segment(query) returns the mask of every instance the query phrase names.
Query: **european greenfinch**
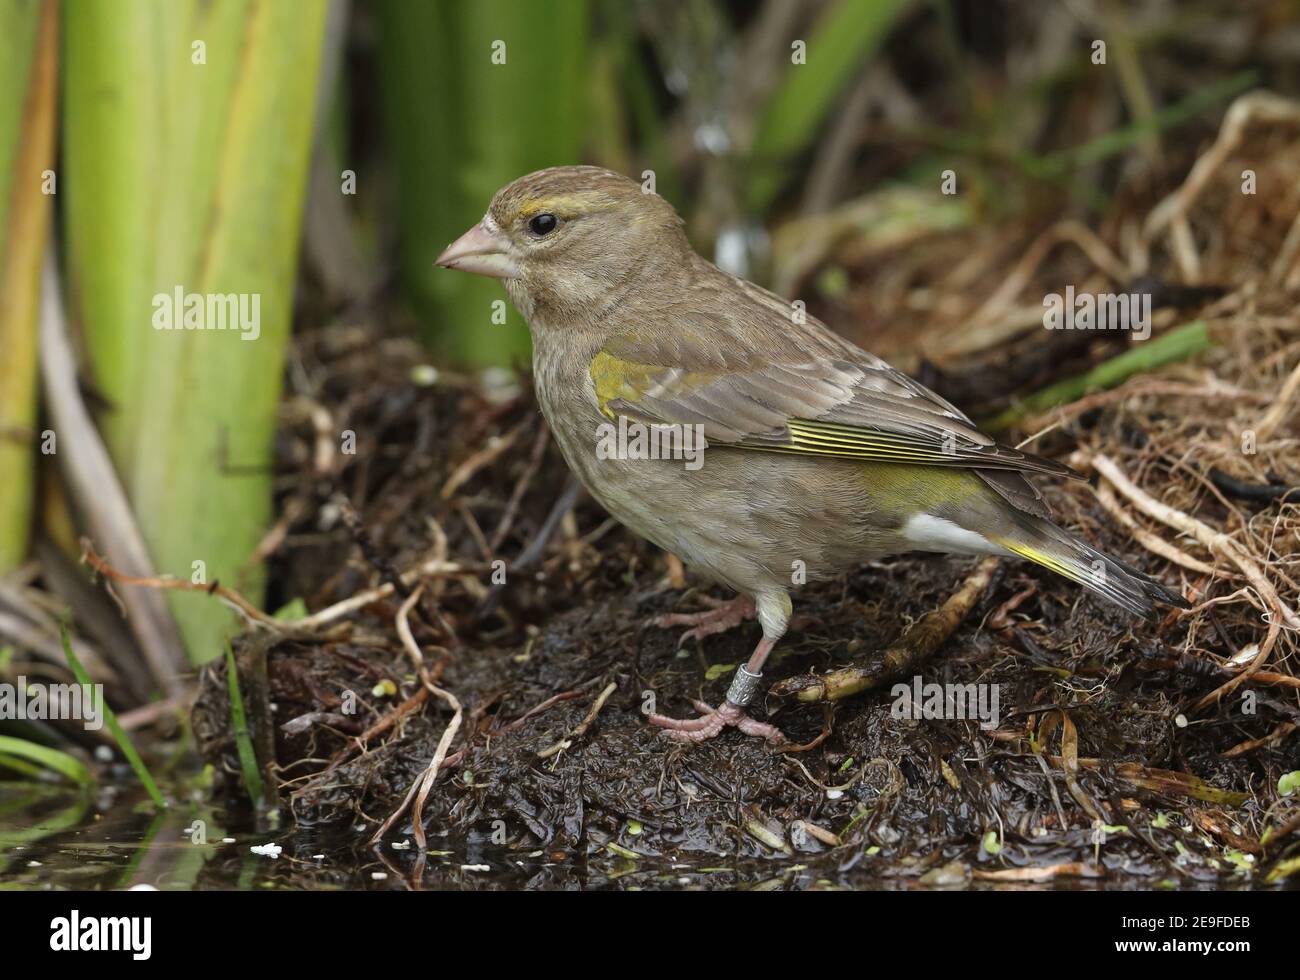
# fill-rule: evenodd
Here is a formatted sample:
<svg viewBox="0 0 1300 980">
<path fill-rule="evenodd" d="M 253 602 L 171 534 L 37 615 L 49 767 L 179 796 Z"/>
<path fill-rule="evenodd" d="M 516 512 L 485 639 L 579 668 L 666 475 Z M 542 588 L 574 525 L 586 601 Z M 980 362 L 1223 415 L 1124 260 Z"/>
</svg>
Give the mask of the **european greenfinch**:
<svg viewBox="0 0 1300 980">
<path fill-rule="evenodd" d="M 535 389 L 542 411 L 567 462 L 594 498 L 623 524 L 739 596 L 701 614 L 668 616 L 661 623 L 689 625 L 698 637 L 757 616 L 763 636 L 718 708 L 697 702 L 700 717 L 680 721 L 652 713 L 650 721 L 681 739 L 703 742 L 730 726 L 779 742 L 779 730 L 744 713 L 759 689 L 764 662 L 788 626 L 796 584 L 831 577 L 880 556 L 913 551 L 1019 556 L 1048 568 L 1139 615 L 1151 615 L 1155 602 L 1187 606 L 1179 595 L 1058 527 L 1026 473 L 1078 477 L 1057 462 L 1004 446 L 978 431 L 966 415 L 930 390 L 837 335 L 793 303 L 716 267 L 693 251 L 676 211 L 666 200 L 624 176 L 596 167 L 566 166 L 531 173 L 497 191 L 482 221 L 442 252 L 438 265 L 498 278 L 531 329 Z"/>
</svg>

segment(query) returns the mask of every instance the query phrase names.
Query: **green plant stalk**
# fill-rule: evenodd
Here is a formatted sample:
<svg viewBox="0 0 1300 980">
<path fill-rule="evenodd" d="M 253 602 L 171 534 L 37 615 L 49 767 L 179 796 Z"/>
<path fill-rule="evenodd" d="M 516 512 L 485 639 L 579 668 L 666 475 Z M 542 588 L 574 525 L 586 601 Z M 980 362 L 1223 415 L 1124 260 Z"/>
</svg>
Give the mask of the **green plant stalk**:
<svg viewBox="0 0 1300 980">
<path fill-rule="evenodd" d="M 1173 129 L 1196 117 L 1206 110 L 1232 98 L 1258 84 L 1259 73 L 1252 68 L 1195 91 L 1186 98 L 1147 117 L 1094 138 L 1079 146 L 1040 157 L 1026 156 L 1022 158 L 1026 171 L 1032 176 L 1048 179 L 1062 176 L 1079 167 L 1102 161 L 1131 148 L 1154 134 Z"/>
<path fill-rule="evenodd" d="M 805 64 L 789 64 L 783 79 L 759 119 L 751 149 L 753 168 L 747 189 L 747 205 L 753 214 L 764 215 L 781 189 L 791 159 L 807 149 L 848 85 L 880 46 L 905 11 L 912 5 L 912 0 L 836 0 L 826 6 L 808 34 Z"/>
<path fill-rule="evenodd" d="M 1017 424 L 1026 418 L 1074 401 L 1091 392 L 1113 388 L 1135 375 L 1186 359 L 1207 350 L 1213 345 L 1205 321 L 1198 320 L 1184 325 L 1157 338 L 1142 343 L 1074 377 L 1060 381 L 1040 390 L 999 414 L 981 423 L 982 428 L 990 432 L 1000 432 Z"/>
<path fill-rule="evenodd" d="M 44 257 L 53 199 L 45 190 L 45 173 L 55 170 L 56 88 L 58 45 L 57 5 L 0 0 L 0 475 L 0 575 L 17 566 L 26 556 L 34 503 L 37 402 L 37 325 L 42 261 Z"/>
<path fill-rule="evenodd" d="M 477 0 L 472 4 L 428 4 L 383 0 L 377 5 L 385 114 L 396 166 L 399 204 L 399 263 L 405 290 L 426 326 L 426 339 L 441 357 L 469 366 L 506 365 L 526 357 L 530 346 L 524 323 L 510 306 L 499 283 L 475 277 L 450 275 L 432 264 L 443 248 L 481 218 L 495 190 L 519 176 L 544 167 L 580 162 L 587 93 L 589 3 L 585 0 L 560 0 L 545 4 L 522 0 Z M 493 323 L 496 310 L 505 310 L 506 323 Z M 504 64 L 492 59 L 504 52 Z"/>
<path fill-rule="evenodd" d="M 1178 128 L 1215 106 L 1236 96 L 1258 82 L 1259 74 L 1251 69 L 1205 87 L 1141 120 L 1099 135 L 1077 146 L 1045 155 L 993 145 L 985 134 L 921 126 L 906 133 L 908 138 L 930 144 L 937 152 L 920 158 L 905 170 L 905 177 L 910 182 L 934 183 L 940 171 L 950 166 L 954 154 L 977 160 L 987 159 L 1012 165 L 1027 177 L 1063 187 L 1068 186 L 1069 179 L 1079 168 L 1100 162 L 1130 150 L 1144 140 Z M 1012 93 L 1002 102 L 1000 114 L 1013 117 L 1025 97 Z M 1090 206 L 1100 209 L 1106 196 L 1094 188 L 1089 191 Z"/>
<path fill-rule="evenodd" d="M 64 210 L 70 302 L 83 324 L 94 382 L 112 407 L 101 416 L 104 434 L 157 568 L 163 573 L 210 582 L 221 579 L 259 602 L 264 572 L 244 567 L 272 517 L 269 467 L 290 319 L 325 13 L 324 0 L 290 3 L 261 0 L 80 0 L 65 26 Z M 258 330 L 156 329 L 177 288 L 186 294 L 242 297 L 258 304 Z M 184 635 L 191 662 L 215 658 L 235 621 L 226 609 L 203 595 L 170 593 L 168 599 Z"/>
<path fill-rule="evenodd" d="M 1300 855 L 1279 861 L 1269 872 L 1265 879 L 1266 883 L 1271 884 L 1284 880 L 1292 875 L 1300 872 Z"/>
<path fill-rule="evenodd" d="M 19 758 L 10 755 L 0 754 L 0 767 L 8 769 L 21 775 L 34 778 L 40 776 L 41 767 Z"/>
<path fill-rule="evenodd" d="M 265 804 L 265 792 L 248 723 L 238 679 L 238 670 L 232 650 L 228 646 L 225 654 L 233 736 L 235 740 L 243 779 L 250 798 L 259 811 Z"/>
<path fill-rule="evenodd" d="M 105 723 L 122 753 L 156 805 L 164 809 L 167 805 L 156 784 L 130 738 L 118 722 L 115 714 L 105 702 L 102 706 Z M 70 667 L 79 684 L 85 687 L 94 687 L 93 681 L 75 654 L 71 645 L 67 621 L 60 622 L 60 634 L 63 648 Z"/>
<path fill-rule="evenodd" d="M 0 753 L 9 756 L 32 761 L 44 768 L 63 776 L 78 785 L 85 786 L 93 783 L 93 779 L 89 770 L 81 761 L 65 752 L 22 739 L 0 736 Z"/>
</svg>

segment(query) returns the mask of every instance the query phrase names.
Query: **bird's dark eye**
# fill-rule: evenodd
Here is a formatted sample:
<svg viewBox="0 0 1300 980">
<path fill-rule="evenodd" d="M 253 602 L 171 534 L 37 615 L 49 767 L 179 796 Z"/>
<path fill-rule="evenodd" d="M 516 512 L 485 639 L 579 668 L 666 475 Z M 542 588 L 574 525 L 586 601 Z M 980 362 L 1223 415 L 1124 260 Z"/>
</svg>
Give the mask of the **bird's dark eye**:
<svg viewBox="0 0 1300 980">
<path fill-rule="evenodd" d="M 558 226 L 558 221 L 554 214 L 548 213 L 540 213 L 531 218 L 528 223 L 528 227 L 533 234 L 539 237 L 543 237 L 551 233 Z"/>
</svg>

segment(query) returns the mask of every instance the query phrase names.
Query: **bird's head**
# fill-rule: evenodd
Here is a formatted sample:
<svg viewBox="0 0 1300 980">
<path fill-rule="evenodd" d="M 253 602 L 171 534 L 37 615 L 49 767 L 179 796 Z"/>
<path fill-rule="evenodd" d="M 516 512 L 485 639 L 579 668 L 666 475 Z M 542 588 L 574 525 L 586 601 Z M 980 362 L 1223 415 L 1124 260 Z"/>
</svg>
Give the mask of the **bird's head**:
<svg viewBox="0 0 1300 980">
<path fill-rule="evenodd" d="M 611 297 L 661 278 L 670 266 L 690 253 L 680 219 L 667 201 L 620 174 L 590 166 L 567 166 L 538 171 L 515 180 L 496 193 L 482 221 L 450 245 L 436 260 L 438 265 L 502 279 L 513 301 L 530 322 L 566 322 L 604 308 Z"/>
</svg>

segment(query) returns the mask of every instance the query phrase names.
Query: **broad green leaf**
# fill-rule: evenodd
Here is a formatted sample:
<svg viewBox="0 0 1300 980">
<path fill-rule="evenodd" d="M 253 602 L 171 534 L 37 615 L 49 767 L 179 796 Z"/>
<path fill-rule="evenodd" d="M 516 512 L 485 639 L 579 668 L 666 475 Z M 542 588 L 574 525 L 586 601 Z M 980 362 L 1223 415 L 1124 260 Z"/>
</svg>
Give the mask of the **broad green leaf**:
<svg viewBox="0 0 1300 980">
<path fill-rule="evenodd" d="M 93 381 L 111 405 L 99 420 L 158 571 L 187 579 L 220 580 L 259 601 L 263 570 L 246 566 L 271 517 L 270 459 L 292 303 L 326 3 L 322 0 L 287 3 L 268 0 L 80 0 L 68 9 L 64 33 L 64 229 L 70 285 L 69 306 L 82 321 Z M 168 593 L 193 662 L 217 656 L 234 620 L 226 609 L 205 595 Z M 243 329 L 158 329 L 178 289 L 182 296 L 235 296 L 249 316 Z M 206 325 L 219 323 L 215 304 Z"/>
</svg>

